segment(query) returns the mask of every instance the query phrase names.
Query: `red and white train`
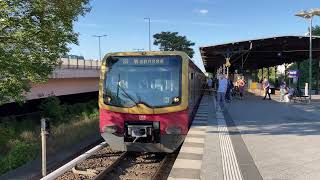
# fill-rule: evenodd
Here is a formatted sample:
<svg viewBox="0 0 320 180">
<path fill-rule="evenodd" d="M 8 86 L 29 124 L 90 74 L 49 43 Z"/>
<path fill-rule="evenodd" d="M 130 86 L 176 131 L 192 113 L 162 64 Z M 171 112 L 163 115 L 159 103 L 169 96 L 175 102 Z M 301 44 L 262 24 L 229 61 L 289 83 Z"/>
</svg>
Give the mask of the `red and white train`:
<svg viewBox="0 0 320 180">
<path fill-rule="evenodd" d="M 164 152 L 173 152 L 181 145 L 187 133 L 192 120 L 192 116 L 202 96 L 202 89 L 206 81 L 205 75 L 191 60 L 185 53 L 176 51 L 170 52 L 161 51 L 163 52 L 133 52 L 113 53 L 106 55 L 102 63 L 101 70 L 99 89 L 100 127 L 100 132 L 102 136 L 112 149 L 116 150 L 125 151 Z"/>
</svg>

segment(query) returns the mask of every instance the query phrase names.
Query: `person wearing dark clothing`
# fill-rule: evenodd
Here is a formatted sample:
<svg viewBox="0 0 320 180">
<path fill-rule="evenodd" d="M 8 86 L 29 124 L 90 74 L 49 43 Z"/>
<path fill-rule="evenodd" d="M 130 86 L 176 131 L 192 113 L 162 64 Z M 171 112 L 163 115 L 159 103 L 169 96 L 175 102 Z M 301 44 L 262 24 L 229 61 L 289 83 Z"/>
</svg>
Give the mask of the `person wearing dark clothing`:
<svg viewBox="0 0 320 180">
<path fill-rule="evenodd" d="M 265 91 L 265 95 L 263 99 L 264 101 L 266 98 L 268 94 L 269 100 L 271 100 L 270 91 L 269 92 L 270 88 L 270 84 L 268 80 L 266 79 L 268 78 L 265 78 L 263 83 L 263 87 Z"/>
<path fill-rule="evenodd" d="M 231 90 L 232 90 L 234 86 L 232 81 L 229 77 L 227 80 L 228 82 L 227 89 L 226 93 L 225 98 L 227 102 L 231 102 Z"/>
</svg>

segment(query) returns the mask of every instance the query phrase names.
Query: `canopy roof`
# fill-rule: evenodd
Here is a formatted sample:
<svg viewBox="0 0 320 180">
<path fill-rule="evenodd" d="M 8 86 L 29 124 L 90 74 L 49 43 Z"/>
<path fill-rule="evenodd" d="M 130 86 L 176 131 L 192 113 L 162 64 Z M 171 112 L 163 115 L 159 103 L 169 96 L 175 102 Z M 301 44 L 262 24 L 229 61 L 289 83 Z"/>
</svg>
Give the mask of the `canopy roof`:
<svg viewBox="0 0 320 180">
<path fill-rule="evenodd" d="M 244 68 L 245 69 L 258 69 L 264 67 L 269 67 L 286 63 L 296 62 L 305 60 L 309 58 L 309 37 L 305 36 L 276 36 L 273 37 L 249 40 L 209 46 L 200 47 L 200 50 L 202 58 L 206 71 L 211 72 L 215 69 L 223 65 L 226 61 L 226 57 L 230 57 L 230 62 L 232 67 L 238 69 Z M 320 36 L 315 36 L 317 37 L 313 37 L 313 58 L 320 58 Z"/>
</svg>

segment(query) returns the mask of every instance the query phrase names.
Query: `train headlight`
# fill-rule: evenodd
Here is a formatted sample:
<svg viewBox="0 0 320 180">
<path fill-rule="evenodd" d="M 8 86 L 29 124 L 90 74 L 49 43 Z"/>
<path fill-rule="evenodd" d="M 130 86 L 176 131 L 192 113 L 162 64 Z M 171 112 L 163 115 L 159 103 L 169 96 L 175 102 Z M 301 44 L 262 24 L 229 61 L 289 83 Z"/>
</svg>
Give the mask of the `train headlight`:
<svg viewBox="0 0 320 180">
<path fill-rule="evenodd" d="M 180 102 L 180 98 L 178 97 L 174 97 L 173 100 L 174 103 L 176 103 Z"/>
<path fill-rule="evenodd" d="M 181 128 L 179 127 L 169 127 L 167 128 L 166 129 L 166 133 L 169 134 L 181 134 Z"/>
<path fill-rule="evenodd" d="M 153 122 L 153 128 L 156 129 L 160 129 L 160 125 L 159 122 Z"/>
<path fill-rule="evenodd" d="M 112 97 L 107 96 L 106 99 L 107 103 L 110 103 L 112 99 L 110 98 Z"/>
</svg>

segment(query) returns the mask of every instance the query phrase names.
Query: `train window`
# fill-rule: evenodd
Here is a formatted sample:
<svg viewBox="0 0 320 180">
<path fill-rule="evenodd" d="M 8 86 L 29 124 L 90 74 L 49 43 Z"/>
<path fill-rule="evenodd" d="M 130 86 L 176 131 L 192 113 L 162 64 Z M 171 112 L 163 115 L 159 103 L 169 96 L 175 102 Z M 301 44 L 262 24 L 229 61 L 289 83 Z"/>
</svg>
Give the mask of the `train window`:
<svg viewBox="0 0 320 180">
<path fill-rule="evenodd" d="M 123 107 L 132 107 L 139 103 L 141 103 L 151 107 L 161 107 L 174 105 L 173 100 L 176 97 L 181 97 L 181 74 L 182 68 L 180 56 L 171 56 L 167 57 L 120 57 L 115 60 L 109 60 L 109 70 L 106 74 L 105 89 L 105 94 L 110 100 L 109 104 L 111 105 Z"/>
</svg>

